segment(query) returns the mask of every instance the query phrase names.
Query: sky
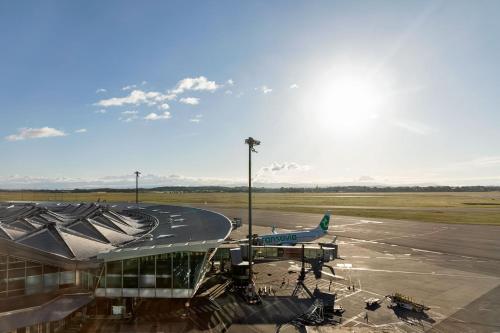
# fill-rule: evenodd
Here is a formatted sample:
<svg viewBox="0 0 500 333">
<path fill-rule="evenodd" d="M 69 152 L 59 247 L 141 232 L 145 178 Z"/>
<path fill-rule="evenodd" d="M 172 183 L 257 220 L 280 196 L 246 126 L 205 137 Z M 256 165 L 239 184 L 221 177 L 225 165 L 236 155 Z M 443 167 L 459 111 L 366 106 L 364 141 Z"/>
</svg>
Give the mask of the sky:
<svg viewBox="0 0 500 333">
<path fill-rule="evenodd" d="M 0 1 L 0 188 L 66 188 L 103 186 L 134 187 L 134 170 L 142 171 L 141 185 L 244 185 L 247 177 L 248 150 L 243 140 L 250 136 L 262 141 L 253 157 L 253 180 L 259 185 L 414 185 L 500 185 L 500 26 L 498 1 L 416 1 Z"/>
</svg>

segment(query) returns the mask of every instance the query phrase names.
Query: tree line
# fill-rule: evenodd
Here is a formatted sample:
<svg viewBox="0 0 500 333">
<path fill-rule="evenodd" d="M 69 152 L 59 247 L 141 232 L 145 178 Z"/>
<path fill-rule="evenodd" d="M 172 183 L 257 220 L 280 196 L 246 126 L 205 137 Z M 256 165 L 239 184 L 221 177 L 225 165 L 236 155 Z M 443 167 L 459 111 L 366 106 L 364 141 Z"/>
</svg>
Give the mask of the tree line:
<svg viewBox="0 0 500 333">
<path fill-rule="evenodd" d="M 484 192 L 500 191 L 500 186 L 329 186 L 301 187 L 292 186 L 288 187 L 252 187 L 252 192 L 263 193 L 360 193 L 378 193 L 411 192 Z M 163 187 L 144 188 L 140 188 L 140 192 L 156 192 L 179 193 L 243 193 L 248 191 L 248 187 L 244 186 L 229 187 L 225 186 L 161 186 Z M 52 193 L 89 193 L 96 192 L 119 193 L 126 193 L 135 192 L 135 188 L 96 188 L 92 189 L 50 190 L 0 190 L 4 192 L 29 192 Z"/>
</svg>

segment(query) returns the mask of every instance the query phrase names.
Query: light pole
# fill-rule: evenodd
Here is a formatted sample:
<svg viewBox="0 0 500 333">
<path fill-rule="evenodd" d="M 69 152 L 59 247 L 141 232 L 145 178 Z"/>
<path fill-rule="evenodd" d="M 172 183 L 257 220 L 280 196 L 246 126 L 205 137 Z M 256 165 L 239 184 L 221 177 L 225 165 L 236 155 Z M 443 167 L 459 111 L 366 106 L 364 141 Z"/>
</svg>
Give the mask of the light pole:
<svg viewBox="0 0 500 333">
<path fill-rule="evenodd" d="M 136 198 L 136 205 L 138 205 L 138 183 L 139 175 L 142 174 L 138 171 L 135 171 L 134 173 L 136 176 L 136 192 L 135 190 Z"/>
<path fill-rule="evenodd" d="M 253 240 L 252 227 L 252 184 L 251 179 L 252 175 L 251 170 L 251 160 L 252 152 L 258 153 L 257 152 L 254 147 L 255 146 L 260 145 L 260 141 L 256 140 L 251 137 L 247 138 L 249 139 L 245 139 L 245 144 L 248 144 L 249 148 L 249 166 L 248 193 L 249 197 L 248 198 L 248 202 L 249 206 L 248 211 L 249 239 L 248 253 L 249 265 L 249 284 L 253 284 L 252 257 L 253 257 L 252 244 Z"/>
</svg>

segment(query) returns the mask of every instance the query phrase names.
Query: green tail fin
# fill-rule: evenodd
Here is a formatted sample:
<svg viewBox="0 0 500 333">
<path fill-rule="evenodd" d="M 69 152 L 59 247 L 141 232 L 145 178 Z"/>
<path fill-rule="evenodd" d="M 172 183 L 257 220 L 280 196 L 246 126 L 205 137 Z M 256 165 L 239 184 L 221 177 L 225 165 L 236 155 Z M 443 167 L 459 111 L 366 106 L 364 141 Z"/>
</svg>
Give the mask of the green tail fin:
<svg viewBox="0 0 500 333">
<path fill-rule="evenodd" d="M 323 217 L 319 224 L 320 228 L 324 231 L 327 231 L 328 229 L 329 224 L 330 220 L 330 214 L 328 211 Z"/>
</svg>

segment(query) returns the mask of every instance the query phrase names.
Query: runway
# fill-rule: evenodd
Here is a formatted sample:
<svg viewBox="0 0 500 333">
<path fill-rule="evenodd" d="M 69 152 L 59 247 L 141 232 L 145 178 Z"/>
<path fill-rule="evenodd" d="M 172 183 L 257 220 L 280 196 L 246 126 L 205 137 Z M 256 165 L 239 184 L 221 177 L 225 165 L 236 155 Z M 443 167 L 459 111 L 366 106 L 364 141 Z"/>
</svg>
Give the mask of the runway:
<svg viewBox="0 0 500 333">
<path fill-rule="evenodd" d="M 336 216 L 333 210 L 330 226 L 331 233 L 346 238 L 353 238 L 373 242 L 380 242 L 413 248 L 449 254 L 453 254 L 500 261 L 500 226 L 481 225 L 450 224 L 381 219 L 362 218 L 356 217 Z M 315 227 L 323 216 L 319 214 L 299 213 L 259 210 L 253 210 L 253 221 L 254 225 L 270 227 L 275 224 L 278 228 L 292 230 Z M 230 209 L 214 207 L 209 209 L 219 212 L 229 217 L 241 217 L 243 223 L 247 224 L 247 209 Z M 500 266 L 497 271 L 500 273 Z"/>
</svg>

